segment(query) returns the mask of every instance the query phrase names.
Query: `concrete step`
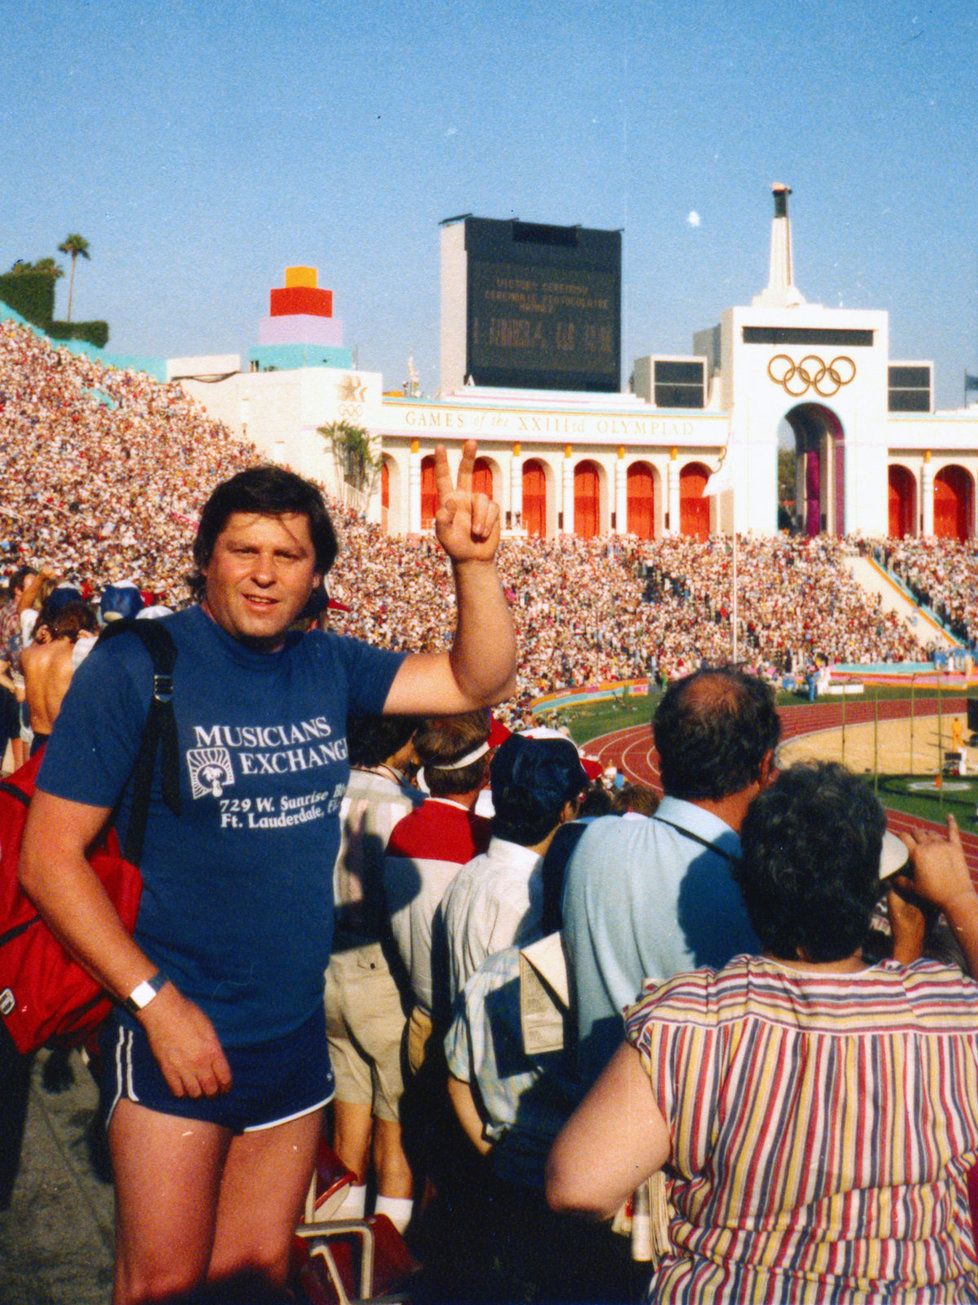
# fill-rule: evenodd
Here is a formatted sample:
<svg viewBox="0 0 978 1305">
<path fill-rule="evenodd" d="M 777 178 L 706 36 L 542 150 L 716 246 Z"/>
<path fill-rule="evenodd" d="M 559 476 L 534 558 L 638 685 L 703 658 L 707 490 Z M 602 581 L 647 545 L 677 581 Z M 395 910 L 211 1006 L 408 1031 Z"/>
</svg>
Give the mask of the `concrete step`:
<svg viewBox="0 0 978 1305">
<path fill-rule="evenodd" d="M 957 641 L 944 630 L 933 618 L 907 596 L 882 567 L 869 558 L 862 556 L 850 556 L 845 558 L 845 563 L 850 572 L 865 591 L 874 598 L 879 594 L 883 612 L 894 612 L 905 621 L 917 639 L 925 645 L 932 643 L 943 649 L 952 649 L 959 646 Z"/>
<path fill-rule="evenodd" d="M 30 1074 L 29 1092 L 20 1166 L 7 1209 L 0 1211 L 0 1301 L 5 1305 L 106 1305 L 111 1295 L 114 1223 L 112 1186 L 96 1178 L 90 1163 L 86 1133 L 96 1107 L 97 1093 L 91 1075 L 75 1053 L 70 1057 L 75 1083 L 61 1094 L 49 1094 L 41 1085 L 41 1070 L 50 1053 L 43 1051 L 36 1056 Z M 4 1084 L 4 1109 L 9 1111 L 15 1094 L 8 1079 Z"/>
</svg>

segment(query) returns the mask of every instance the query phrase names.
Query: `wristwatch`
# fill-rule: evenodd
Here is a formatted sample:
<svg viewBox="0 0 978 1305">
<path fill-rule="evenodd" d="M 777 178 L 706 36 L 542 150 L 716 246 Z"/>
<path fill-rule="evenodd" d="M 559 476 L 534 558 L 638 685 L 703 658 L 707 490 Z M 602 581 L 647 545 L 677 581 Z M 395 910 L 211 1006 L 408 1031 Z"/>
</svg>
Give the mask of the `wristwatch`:
<svg viewBox="0 0 978 1305">
<path fill-rule="evenodd" d="M 127 1010 L 134 1014 L 138 1014 L 153 1000 L 164 985 L 168 982 L 168 978 L 161 971 L 157 971 L 154 975 L 138 984 L 123 1001 Z"/>
</svg>

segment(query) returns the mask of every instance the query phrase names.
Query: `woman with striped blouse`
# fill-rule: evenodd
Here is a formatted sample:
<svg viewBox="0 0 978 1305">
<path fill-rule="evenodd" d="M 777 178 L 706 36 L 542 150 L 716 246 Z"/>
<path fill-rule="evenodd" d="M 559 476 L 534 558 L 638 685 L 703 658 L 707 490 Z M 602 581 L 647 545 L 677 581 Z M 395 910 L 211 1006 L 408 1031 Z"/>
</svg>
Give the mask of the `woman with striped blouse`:
<svg viewBox="0 0 978 1305">
<path fill-rule="evenodd" d="M 860 950 L 878 894 L 883 812 L 867 785 L 837 765 L 790 768 L 752 805 L 742 832 L 743 860 L 736 873 L 765 955 L 737 957 L 721 971 L 697 970 L 650 989 L 626 1015 L 627 1040 L 557 1140 L 548 1166 L 548 1196 L 553 1206 L 607 1217 L 645 1177 L 666 1166 L 671 1204 L 670 1249 L 653 1273 L 649 1299 L 661 1302 L 715 1301 L 921 1305 L 978 1301 L 978 1272 L 967 1195 L 967 1173 L 978 1157 L 978 985 L 955 969 L 927 960 L 866 964 Z M 915 892 L 940 907 L 958 938 L 972 974 L 978 973 L 978 904 L 952 817 L 948 836 L 906 835 Z"/>
</svg>

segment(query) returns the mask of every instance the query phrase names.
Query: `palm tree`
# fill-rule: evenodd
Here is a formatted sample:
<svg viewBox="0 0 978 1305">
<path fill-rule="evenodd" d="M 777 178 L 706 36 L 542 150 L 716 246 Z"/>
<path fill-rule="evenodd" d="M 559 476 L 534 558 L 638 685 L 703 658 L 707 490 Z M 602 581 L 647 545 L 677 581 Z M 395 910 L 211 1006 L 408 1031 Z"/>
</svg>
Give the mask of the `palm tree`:
<svg viewBox="0 0 978 1305">
<path fill-rule="evenodd" d="M 383 460 L 374 450 L 374 444 L 370 434 L 366 429 L 341 420 L 318 427 L 317 431 L 331 446 L 337 471 L 337 479 L 340 495 L 347 506 L 354 506 L 362 510 L 372 491 Z"/>
<path fill-rule="evenodd" d="M 66 321 L 70 323 L 72 310 L 73 286 L 77 258 L 81 256 L 88 260 L 90 259 L 88 240 L 77 233 L 70 233 L 58 247 L 58 251 L 70 256 L 71 260 L 68 301 Z"/>
</svg>

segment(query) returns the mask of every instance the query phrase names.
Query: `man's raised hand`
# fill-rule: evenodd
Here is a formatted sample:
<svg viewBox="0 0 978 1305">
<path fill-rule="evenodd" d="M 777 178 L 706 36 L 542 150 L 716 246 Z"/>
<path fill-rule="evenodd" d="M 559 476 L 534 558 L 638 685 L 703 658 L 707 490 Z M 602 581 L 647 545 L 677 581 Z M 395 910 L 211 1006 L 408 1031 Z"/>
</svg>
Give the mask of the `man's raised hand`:
<svg viewBox="0 0 978 1305">
<path fill-rule="evenodd" d="M 484 493 L 472 493 L 472 480 L 478 445 L 474 440 L 467 440 L 463 446 L 457 481 L 453 484 L 445 448 L 439 445 L 435 451 L 435 480 L 438 499 L 438 508 L 435 515 L 435 531 L 439 542 L 453 562 L 492 561 L 500 540 L 500 512 L 497 504 Z"/>
</svg>

